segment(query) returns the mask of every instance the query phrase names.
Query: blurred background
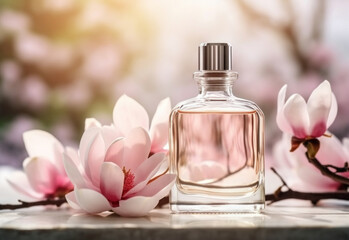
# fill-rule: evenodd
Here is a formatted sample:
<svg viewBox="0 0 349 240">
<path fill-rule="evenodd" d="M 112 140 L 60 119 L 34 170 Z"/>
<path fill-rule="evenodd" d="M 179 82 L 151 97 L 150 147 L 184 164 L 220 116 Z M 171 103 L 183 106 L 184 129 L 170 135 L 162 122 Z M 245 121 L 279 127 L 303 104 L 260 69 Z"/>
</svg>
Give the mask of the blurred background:
<svg viewBox="0 0 349 240">
<path fill-rule="evenodd" d="M 93 116 L 107 124 L 111 123 L 112 109 L 119 96 L 126 94 L 140 102 L 152 116 L 159 101 L 169 95 L 173 105 L 182 100 L 197 95 L 197 88 L 191 76 L 197 68 L 197 47 L 202 42 L 230 42 L 234 47 L 234 66 L 240 77 L 234 88 L 235 95 L 255 101 L 266 113 L 267 162 L 274 142 L 279 139 L 281 134 L 276 125 L 275 119 L 277 94 L 282 85 L 289 84 L 288 93 L 298 92 L 307 98 L 312 90 L 326 78 L 330 81 L 339 104 L 339 115 L 330 129 L 340 138 L 349 135 L 349 13 L 349 2 L 340 0 L 286 0 L 282 1 L 272 0 L 259 1 L 243 0 L 181 0 L 151 0 L 145 1 L 90 0 L 0 0 L 0 165 L 20 167 L 26 154 L 22 140 L 22 133 L 27 130 L 37 128 L 49 131 L 65 144 L 76 146 L 82 133 L 85 118 Z"/>
</svg>

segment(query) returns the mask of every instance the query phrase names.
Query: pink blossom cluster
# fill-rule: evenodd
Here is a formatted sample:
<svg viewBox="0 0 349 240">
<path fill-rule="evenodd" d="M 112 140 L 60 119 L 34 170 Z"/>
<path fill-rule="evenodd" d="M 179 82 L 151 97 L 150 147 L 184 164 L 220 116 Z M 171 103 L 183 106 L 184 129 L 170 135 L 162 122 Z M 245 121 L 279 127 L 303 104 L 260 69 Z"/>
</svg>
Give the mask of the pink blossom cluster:
<svg viewBox="0 0 349 240">
<path fill-rule="evenodd" d="M 98 213 L 111 210 L 122 216 L 144 216 L 158 204 L 159 200 L 167 195 L 175 179 L 175 175 L 167 173 L 167 166 L 166 149 L 168 134 L 168 119 L 171 107 L 168 97 L 160 102 L 149 127 L 149 116 L 143 107 L 130 97 L 123 95 L 116 103 L 113 113 L 113 123 L 107 126 L 100 123 L 95 119 L 87 119 L 85 128 L 78 151 L 69 147 L 65 148 L 55 137 L 45 131 L 35 130 L 24 133 L 24 140 L 29 156 L 23 164 L 25 175 L 20 179 L 9 179 L 9 183 L 18 191 L 31 197 L 39 199 L 60 197 L 65 195 L 70 207 L 89 213 Z"/>
</svg>

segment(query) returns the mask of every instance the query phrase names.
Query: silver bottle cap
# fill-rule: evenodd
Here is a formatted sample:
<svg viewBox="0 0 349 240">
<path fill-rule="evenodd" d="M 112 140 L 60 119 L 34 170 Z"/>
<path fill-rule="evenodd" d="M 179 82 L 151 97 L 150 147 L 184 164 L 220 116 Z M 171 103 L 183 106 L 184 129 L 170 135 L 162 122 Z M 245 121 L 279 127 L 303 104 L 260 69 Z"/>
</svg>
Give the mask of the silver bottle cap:
<svg viewBox="0 0 349 240">
<path fill-rule="evenodd" d="M 199 67 L 198 65 L 199 71 L 231 71 L 232 69 L 232 47 L 230 44 L 226 43 L 202 43 L 199 47 Z"/>
</svg>

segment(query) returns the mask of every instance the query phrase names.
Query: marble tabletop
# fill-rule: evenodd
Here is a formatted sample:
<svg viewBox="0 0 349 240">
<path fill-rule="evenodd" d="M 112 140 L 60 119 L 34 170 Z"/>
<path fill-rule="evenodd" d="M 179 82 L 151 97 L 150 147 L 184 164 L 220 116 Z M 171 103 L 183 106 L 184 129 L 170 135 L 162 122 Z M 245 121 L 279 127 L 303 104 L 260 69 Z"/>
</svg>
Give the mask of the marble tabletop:
<svg viewBox="0 0 349 240">
<path fill-rule="evenodd" d="M 320 206 L 312 207 L 310 203 L 303 201 L 291 201 L 287 200 L 268 206 L 262 214 L 171 214 L 168 209 L 154 209 L 147 217 L 139 218 L 123 218 L 111 213 L 106 213 L 99 215 L 90 215 L 77 212 L 70 209 L 65 205 L 60 208 L 51 207 L 47 208 L 41 207 L 35 207 L 13 211 L 5 210 L 0 210 L 0 240 L 38 240 L 42 239 L 49 240 L 81 239 L 118 240 L 136 239 L 143 240 L 151 239 L 168 240 L 176 239 L 205 240 L 234 239 L 238 240 L 271 239 L 290 239 L 294 240 L 301 239 L 334 240 L 349 239 L 349 203 L 341 201 L 328 200 L 320 202 Z M 6 182 L 6 178 L 14 173 L 13 169 L 0 167 L 0 204 L 16 203 L 18 199 L 30 201 L 30 199 L 18 195 Z M 270 178 L 266 185 L 270 192 L 280 184 L 277 178 Z"/>
<path fill-rule="evenodd" d="M 183 240 L 188 239 L 194 240 L 217 239 L 297 239 L 349 239 L 349 206 L 330 206 L 315 207 L 297 206 L 290 207 L 280 206 L 268 206 L 263 213 L 259 214 L 171 214 L 168 209 L 154 209 L 147 217 L 139 218 L 123 218 L 111 213 L 106 213 L 99 215 L 91 215 L 75 212 L 65 207 L 59 209 L 53 208 L 35 207 L 28 209 L 14 211 L 4 210 L 0 211 L 0 239 L 86 239 L 97 239 L 101 240 L 108 239 L 159 239 L 164 240 L 179 239 Z"/>
</svg>

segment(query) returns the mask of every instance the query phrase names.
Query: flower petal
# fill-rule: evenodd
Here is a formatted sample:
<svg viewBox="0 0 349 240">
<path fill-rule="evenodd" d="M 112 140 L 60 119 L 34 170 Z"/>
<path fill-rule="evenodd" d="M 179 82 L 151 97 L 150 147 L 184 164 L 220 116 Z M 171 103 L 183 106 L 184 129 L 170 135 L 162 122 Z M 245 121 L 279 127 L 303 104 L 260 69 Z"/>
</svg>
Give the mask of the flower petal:
<svg viewBox="0 0 349 240">
<path fill-rule="evenodd" d="M 276 120 L 279 127 L 283 132 L 291 133 L 291 134 L 293 133 L 291 128 L 289 125 L 289 124 L 285 118 L 283 110 L 284 109 L 287 86 L 288 85 L 284 85 L 280 90 L 278 95 L 277 110 L 277 115 Z"/>
<path fill-rule="evenodd" d="M 343 148 L 346 155 L 347 159 L 349 159 L 349 138 L 343 138 L 342 143 L 343 141 Z"/>
<path fill-rule="evenodd" d="M 335 96 L 332 92 L 331 106 L 327 122 L 327 128 L 331 126 L 335 119 L 337 115 L 338 107 L 337 101 Z"/>
<path fill-rule="evenodd" d="M 10 179 L 7 179 L 7 181 L 11 187 L 21 194 L 28 196 L 34 199 L 40 199 L 44 198 L 44 194 L 40 193 L 34 191 L 30 185 L 27 177 L 24 173 L 24 172 L 19 171 L 12 174 Z"/>
<path fill-rule="evenodd" d="M 134 183 L 135 181 L 135 186 L 127 192 L 124 196 L 124 197 L 128 197 L 136 193 L 145 187 L 151 179 L 158 171 L 163 162 L 167 160 L 164 159 L 165 155 L 164 153 L 157 153 L 153 155 L 148 159 L 142 163 L 136 171 L 135 174 L 135 178 Z"/>
<path fill-rule="evenodd" d="M 23 165 L 24 170 L 27 176 L 29 182 L 33 189 L 38 192 L 46 194 L 50 194 L 55 192 L 57 186 L 57 182 L 60 177 L 57 168 L 48 160 L 38 157 L 32 157 L 24 160 Z"/>
<path fill-rule="evenodd" d="M 120 167 L 123 167 L 124 165 L 124 139 L 122 138 L 120 138 L 116 140 L 111 144 L 106 153 L 105 160 L 103 161 L 108 162 L 112 162 L 116 164 Z"/>
<path fill-rule="evenodd" d="M 64 169 L 61 154 L 65 151 L 62 145 L 54 136 L 47 132 L 40 130 L 31 130 L 23 133 L 23 138 L 26 150 L 27 150 L 29 157 L 41 157 L 46 159 L 50 161 L 54 164 L 58 166 L 58 169 L 64 172 Z"/>
<path fill-rule="evenodd" d="M 99 186 L 100 182 L 100 176 L 101 166 L 104 160 L 105 156 L 105 146 L 104 141 L 101 135 L 102 134 L 97 134 L 90 146 L 90 147 L 88 151 L 88 162 L 86 167 L 85 167 L 87 175 L 90 176 L 90 177 L 92 181 L 95 186 Z"/>
<path fill-rule="evenodd" d="M 145 159 L 147 159 L 150 151 L 151 143 L 148 133 L 142 128 L 138 127 L 130 131 L 130 133 L 126 136 L 125 141 L 124 160 L 124 164 L 127 170 L 131 170 L 131 172 L 135 172 L 135 171 L 142 163 Z"/>
<path fill-rule="evenodd" d="M 165 98 L 160 102 L 154 115 L 151 123 L 150 132 L 149 130 L 150 137 L 152 141 L 151 151 L 153 152 L 157 152 L 163 150 L 163 148 L 166 144 L 168 140 L 168 131 L 169 117 L 171 110 L 171 103 L 169 98 Z"/>
<path fill-rule="evenodd" d="M 155 208 L 159 201 L 160 200 L 152 197 L 150 197 L 137 196 L 128 199 L 119 201 L 119 207 L 113 208 L 112 209 L 114 212 L 121 216 L 128 217 L 139 217 L 147 215 L 149 211 Z"/>
<path fill-rule="evenodd" d="M 309 125 L 310 135 L 314 137 L 319 137 L 324 134 L 327 128 L 327 122 L 331 106 L 331 101 L 332 95 L 330 83 L 327 80 L 322 83 L 314 90 L 309 98 L 307 105 L 310 127 Z"/>
<path fill-rule="evenodd" d="M 86 183 L 84 178 L 83 178 L 82 174 L 74 162 L 68 155 L 69 154 L 64 153 L 64 157 L 63 159 L 64 165 L 67 175 L 72 183 L 77 187 L 80 188 L 85 188 L 92 185 L 89 185 Z"/>
<path fill-rule="evenodd" d="M 317 159 L 322 163 L 320 164 L 326 165 L 331 164 L 337 166 L 344 166 L 345 162 L 349 161 L 347 160 L 344 146 L 340 140 L 334 135 L 330 136 L 332 137 L 328 137 L 324 136 L 319 138 L 320 142 L 320 146 L 321 146 L 317 154 Z"/>
<path fill-rule="evenodd" d="M 74 191 L 77 202 L 81 209 L 89 213 L 98 213 L 106 211 L 111 209 L 111 207 L 107 199 L 101 194 L 100 193 L 90 189 L 80 189 L 76 188 Z"/>
<path fill-rule="evenodd" d="M 177 175 L 173 174 L 166 174 L 159 177 L 159 178 L 152 182 L 146 185 L 146 187 L 141 190 L 141 191 L 137 193 L 137 196 L 153 197 L 159 199 L 159 200 L 164 197 L 168 194 L 175 181 Z"/>
<path fill-rule="evenodd" d="M 65 195 L 65 197 L 67 201 L 71 208 L 79 210 L 81 209 L 76 199 L 74 191 L 72 191 Z"/>
<path fill-rule="evenodd" d="M 124 174 L 121 168 L 117 165 L 111 162 L 105 162 L 102 164 L 101 175 L 101 180 L 100 185 L 101 193 L 111 202 L 116 202 L 120 200 L 122 196 L 124 181 Z"/>
<path fill-rule="evenodd" d="M 84 169 L 82 167 L 78 153 L 76 149 L 70 147 L 66 147 L 65 150 L 65 154 L 70 157 L 70 158 L 79 169 L 81 173 L 82 171 L 80 170 Z"/>
<path fill-rule="evenodd" d="M 97 136 L 100 132 L 100 129 L 98 128 L 89 128 L 84 132 L 80 141 L 79 150 L 79 154 L 81 161 L 82 164 L 84 168 L 87 168 L 88 164 L 88 156 L 89 150 L 92 144 Z"/>
<path fill-rule="evenodd" d="M 309 123 L 309 117 L 307 109 L 307 105 L 304 99 L 298 94 L 293 94 L 287 101 L 285 105 L 283 110 L 285 117 L 287 120 L 292 129 L 293 133 L 293 135 L 301 139 L 306 137 L 308 135 Z"/>
<path fill-rule="evenodd" d="M 102 136 L 104 140 L 106 149 L 109 148 L 109 147 L 114 141 L 122 136 L 122 135 L 118 129 L 117 129 L 112 125 L 110 126 L 102 126 L 101 130 Z"/>
<path fill-rule="evenodd" d="M 162 163 L 166 161 L 164 153 L 155 153 L 157 154 L 153 154 L 150 158 L 146 160 L 139 166 L 135 172 L 135 184 L 137 184 L 149 178 L 149 179 L 153 177 L 155 175 L 162 164 Z"/>
<path fill-rule="evenodd" d="M 85 121 L 85 131 L 90 128 L 97 127 L 97 128 L 101 128 L 102 126 L 100 122 L 94 118 L 86 118 Z"/>
<path fill-rule="evenodd" d="M 149 127 L 149 119 L 148 115 L 146 111 L 138 102 L 131 98 L 126 95 L 122 95 L 117 102 L 114 108 L 113 113 L 113 120 L 115 125 L 121 132 L 125 136 L 129 134 L 130 130 L 134 128 L 141 127 L 148 131 Z"/>
</svg>

